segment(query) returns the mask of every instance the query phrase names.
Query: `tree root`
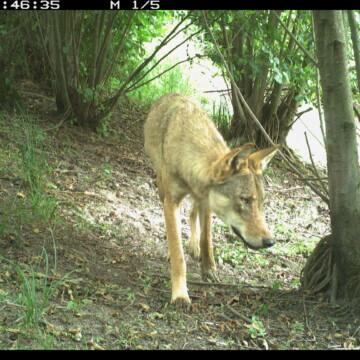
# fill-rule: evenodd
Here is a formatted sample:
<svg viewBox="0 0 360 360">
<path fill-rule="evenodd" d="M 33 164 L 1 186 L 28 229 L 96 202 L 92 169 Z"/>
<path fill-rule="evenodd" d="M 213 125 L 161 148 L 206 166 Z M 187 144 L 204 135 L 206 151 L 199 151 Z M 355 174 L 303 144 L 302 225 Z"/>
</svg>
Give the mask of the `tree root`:
<svg viewBox="0 0 360 360">
<path fill-rule="evenodd" d="M 335 302 L 337 290 L 337 285 L 336 266 L 334 262 L 331 243 L 332 235 L 328 235 L 321 239 L 308 259 L 301 275 L 301 289 L 313 293 L 326 292 L 329 294 L 331 302 Z"/>
<path fill-rule="evenodd" d="M 353 314 L 359 315 L 360 311 L 360 275 L 357 275 L 347 280 L 346 285 L 339 282 L 339 270 L 335 258 L 332 245 L 333 241 L 333 235 L 328 235 L 321 239 L 308 259 L 302 271 L 300 278 L 301 285 L 300 290 L 305 291 L 311 294 L 324 293 L 329 300 L 330 304 L 338 306 L 338 311 L 341 311 L 343 315 L 349 311 Z"/>
</svg>

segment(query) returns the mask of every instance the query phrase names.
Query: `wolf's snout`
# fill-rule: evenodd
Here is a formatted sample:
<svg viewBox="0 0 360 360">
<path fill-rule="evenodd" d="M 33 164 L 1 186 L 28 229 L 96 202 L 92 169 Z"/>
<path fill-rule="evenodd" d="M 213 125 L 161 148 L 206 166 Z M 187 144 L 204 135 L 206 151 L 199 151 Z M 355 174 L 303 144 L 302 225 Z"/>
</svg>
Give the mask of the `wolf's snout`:
<svg viewBox="0 0 360 360">
<path fill-rule="evenodd" d="M 266 248 L 273 246 L 275 244 L 275 240 L 271 238 L 267 238 L 263 239 L 263 247 Z"/>
</svg>

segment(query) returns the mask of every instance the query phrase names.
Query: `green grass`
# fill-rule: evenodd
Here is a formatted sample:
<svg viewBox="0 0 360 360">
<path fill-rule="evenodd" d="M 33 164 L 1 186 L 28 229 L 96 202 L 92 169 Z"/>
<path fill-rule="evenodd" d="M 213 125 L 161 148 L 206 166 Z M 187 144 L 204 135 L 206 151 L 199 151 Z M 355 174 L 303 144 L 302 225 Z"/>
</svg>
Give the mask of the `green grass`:
<svg viewBox="0 0 360 360">
<path fill-rule="evenodd" d="M 30 203 L 36 215 L 48 222 L 54 215 L 56 208 L 56 199 L 48 195 L 45 190 L 46 188 L 46 175 L 48 168 L 46 161 L 46 155 L 43 149 L 46 136 L 40 127 L 36 125 L 34 121 L 30 118 L 25 118 L 19 117 L 19 124 L 22 128 L 17 128 L 18 133 L 15 132 L 18 142 L 18 147 L 20 155 L 20 164 L 21 176 L 23 181 L 22 186 L 28 190 L 30 197 Z"/>
<path fill-rule="evenodd" d="M 67 283 L 77 281 L 69 278 L 76 270 L 70 272 L 59 278 L 57 272 L 57 256 L 55 239 L 51 228 L 50 233 L 53 243 L 53 266 L 50 267 L 49 257 L 44 247 L 42 253 L 37 260 L 37 264 L 31 265 L 20 265 L 13 261 L 5 258 L 0 255 L 0 267 L 4 268 L 4 264 L 8 265 L 9 271 L 14 273 L 18 283 L 19 293 L 14 297 L 19 304 L 23 307 L 24 311 L 22 324 L 30 327 L 38 325 L 46 310 L 50 300 L 54 295 L 59 287 Z"/>
<path fill-rule="evenodd" d="M 0 306 L 3 323 L 0 324 L 0 349 L 8 349 L 11 344 L 11 349 L 36 349 L 49 350 L 54 349 L 56 338 L 47 328 L 49 324 L 47 320 L 47 315 L 52 314 L 54 301 L 56 301 L 62 289 L 67 288 L 69 284 L 80 281 L 72 276 L 77 270 L 71 271 L 62 276 L 57 273 L 57 256 L 56 243 L 53 230 L 49 228 L 50 239 L 53 243 L 51 258 L 44 246 L 41 255 L 32 257 L 29 263 L 11 260 L 0 255 L 0 281 L 2 284 L 0 291 Z M 1 339 L 3 333 L 5 337 L 3 341 Z"/>
<path fill-rule="evenodd" d="M 20 226 L 25 223 L 33 223 L 36 221 L 40 221 L 46 224 L 54 220 L 57 206 L 57 200 L 54 191 L 48 192 L 47 175 L 52 169 L 47 165 L 47 155 L 45 148 L 46 135 L 43 131 L 30 116 L 17 114 L 13 116 L 3 113 L 0 116 L 0 129 L 4 135 L 8 137 L 8 143 L 2 147 L 0 155 L 0 169 L 2 174 L 13 183 L 15 183 L 16 189 L 15 193 L 9 202 L 0 204 L 1 217 L 0 222 L 0 234 L 4 233 L 9 226 L 14 225 Z"/>
<path fill-rule="evenodd" d="M 229 128 L 231 124 L 232 115 L 232 111 L 229 109 L 228 105 L 225 100 L 221 97 L 220 96 L 220 100 L 218 104 L 214 101 L 212 104 L 212 112 L 209 114 L 212 119 L 219 130 L 223 135 L 225 135 L 229 132 Z"/>
</svg>

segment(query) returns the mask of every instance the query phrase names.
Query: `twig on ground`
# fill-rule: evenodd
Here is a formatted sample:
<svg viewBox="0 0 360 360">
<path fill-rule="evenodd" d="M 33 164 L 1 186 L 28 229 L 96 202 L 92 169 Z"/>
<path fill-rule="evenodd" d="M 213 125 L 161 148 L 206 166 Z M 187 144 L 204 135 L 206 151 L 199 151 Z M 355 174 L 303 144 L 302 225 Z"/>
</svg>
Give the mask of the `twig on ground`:
<svg viewBox="0 0 360 360">
<path fill-rule="evenodd" d="M 235 315 L 240 318 L 246 322 L 251 323 L 253 323 L 253 321 L 248 317 L 242 314 L 231 307 L 230 305 L 226 304 L 225 307 L 227 309 Z"/>
</svg>

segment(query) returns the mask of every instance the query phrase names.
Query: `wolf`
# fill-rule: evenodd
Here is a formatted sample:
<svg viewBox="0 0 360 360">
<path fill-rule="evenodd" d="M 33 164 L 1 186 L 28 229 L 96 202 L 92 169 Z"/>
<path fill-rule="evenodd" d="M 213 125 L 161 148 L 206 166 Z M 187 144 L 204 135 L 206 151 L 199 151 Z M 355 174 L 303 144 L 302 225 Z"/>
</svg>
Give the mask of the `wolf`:
<svg viewBox="0 0 360 360">
<path fill-rule="evenodd" d="M 211 221 L 213 212 L 251 249 L 260 249 L 272 246 L 275 242 L 264 220 L 262 213 L 264 197 L 262 174 L 267 165 L 277 152 L 279 145 L 252 153 L 254 145 L 250 142 L 231 151 L 213 123 L 203 110 L 190 98 L 179 92 L 170 92 L 160 97 L 152 105 L 144 126 L 144 149 L 156 169 L 156 181 L 160 198 L 164 209 L 166 230 L 170 263 L 172 289 L 171 302 L 176 308 L 188 309 L 191 305 L 186 282 L 186 265 L 182 246 L 179 213 L 181 202 L 189 193 L 194 203 L 190 214 L 191 231 L 189 249 L 191 256 L 201 261 L 202 279 L 218 282 L 211 236 Z"/>
</svg>

